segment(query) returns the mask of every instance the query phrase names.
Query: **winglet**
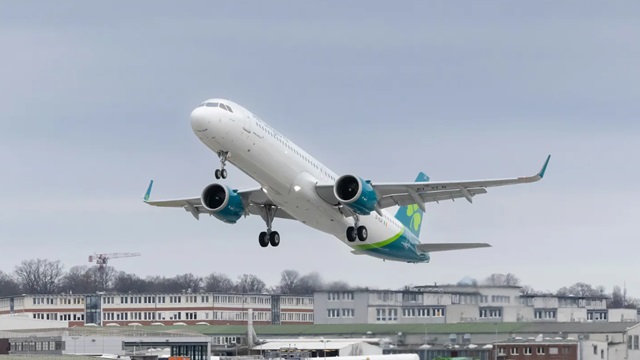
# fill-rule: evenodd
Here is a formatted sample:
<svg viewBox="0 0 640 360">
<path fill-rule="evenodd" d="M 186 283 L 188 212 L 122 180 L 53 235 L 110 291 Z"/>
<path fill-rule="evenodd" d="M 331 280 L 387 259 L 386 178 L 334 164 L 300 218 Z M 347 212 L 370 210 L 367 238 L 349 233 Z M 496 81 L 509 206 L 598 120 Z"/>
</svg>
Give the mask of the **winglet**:
<svg viewBox="0 0 640 360">
<path fill-rule="evenodd" d="M 153 184 L 153 180 L 150 181 L 150 182 L 147 190 L 144 197 L 144 201 L 147 202 L 149 200 Z"/>
<path fill-rule="evenodd" d="M 543 178 L 547 168 L 548 164 L 550 160 L 551 155 L 548 155 L 548 156 L 542 168 L 538 174 L 539 177 L 542 178 Z"/>
</svg>

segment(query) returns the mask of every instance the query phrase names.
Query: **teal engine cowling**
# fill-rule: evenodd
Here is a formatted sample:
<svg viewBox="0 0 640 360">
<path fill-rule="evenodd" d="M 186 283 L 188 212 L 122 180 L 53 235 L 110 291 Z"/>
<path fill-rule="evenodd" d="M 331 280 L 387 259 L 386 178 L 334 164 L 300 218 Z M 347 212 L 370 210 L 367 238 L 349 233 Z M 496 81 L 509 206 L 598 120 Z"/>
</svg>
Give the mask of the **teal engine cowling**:
<svg viewBox="0 0 640 360">
<path fill-rule="evenodd" d="M 224 222 L 234 224 L 244 213 L 244 205 L 240 195 L 235 191 L 224 185 L 218 184 L 211 184 L 204 189 L 201 195 L 201 202 L 204 208 L 210 211 L 214 217 Z"/>
<path fill-rule="evenodd" d="M 359 215 L 369 215 L 373 210 L 374 212 L 378 199 L 378 197 L 373 187 L 369 181 L 365 181 L 358 177 L 351 175 L 344 175 L 337 180 L 334 186 L 334 194 L 341 203 Z"/>
</svg>

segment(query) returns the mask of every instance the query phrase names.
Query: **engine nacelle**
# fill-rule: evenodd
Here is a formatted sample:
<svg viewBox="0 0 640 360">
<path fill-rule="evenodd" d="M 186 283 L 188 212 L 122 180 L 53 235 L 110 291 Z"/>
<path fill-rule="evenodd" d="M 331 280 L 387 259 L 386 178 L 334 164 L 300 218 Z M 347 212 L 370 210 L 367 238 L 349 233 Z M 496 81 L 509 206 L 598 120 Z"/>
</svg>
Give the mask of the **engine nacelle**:
<svg viewBox="0 0 640 360">
<path fill-rule="evenodd" d="M 374 210 L 378 200 L 378 198 L 371 184 L 358 177 L 351 175 L 342 175 L 336 182 L 334 186 L 334 194 L 341 203 L 359 215 L 368 215 Z"/>
<path fill-rule="evenodd" d="M 204 208 L 212 212 L 213 216 L 224 222 L 234 224 L 244 213 L 244 205 L 240 195 L 235 191 L 224 185 L 218 184 L 211 184 L 204 189 L 201 195 L 201 202 Z"/>
</svg>

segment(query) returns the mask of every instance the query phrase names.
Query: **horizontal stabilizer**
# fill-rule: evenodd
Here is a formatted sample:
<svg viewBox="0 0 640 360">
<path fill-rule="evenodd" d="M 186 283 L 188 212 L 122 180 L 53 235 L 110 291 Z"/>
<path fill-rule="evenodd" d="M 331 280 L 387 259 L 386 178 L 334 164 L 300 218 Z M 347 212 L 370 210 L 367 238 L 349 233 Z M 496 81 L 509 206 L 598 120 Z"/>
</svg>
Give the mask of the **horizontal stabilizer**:
<svg viewBox="0 0 640 360">
<path fill-rule="evenodd" d="M 434 252 L 443 251 L 460 250 L 478 248 L 491 247 L 491 245 L 486 243 L 427 243 L 416 245 L 417 250 L 421 252 Z"/>
</svg>

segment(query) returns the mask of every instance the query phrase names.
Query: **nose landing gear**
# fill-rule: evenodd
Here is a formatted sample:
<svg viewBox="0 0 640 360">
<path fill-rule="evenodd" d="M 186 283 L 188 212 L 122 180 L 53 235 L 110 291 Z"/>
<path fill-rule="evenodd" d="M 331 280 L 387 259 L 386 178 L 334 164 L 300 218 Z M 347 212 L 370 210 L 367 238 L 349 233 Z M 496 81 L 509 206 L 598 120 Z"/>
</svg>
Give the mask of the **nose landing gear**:
<svg viewBox="0 0 640 360">
<path fill-rule="evenodd" d="M 228 151 L 219 151 L 218 154 L 219 159 L 220 157 L 221 168 L 215 170 L 215 178 L 218 179 L 226 179 L 227 177 L 227 171 L 225 168 L 228 156 Z"/>
</svg>

